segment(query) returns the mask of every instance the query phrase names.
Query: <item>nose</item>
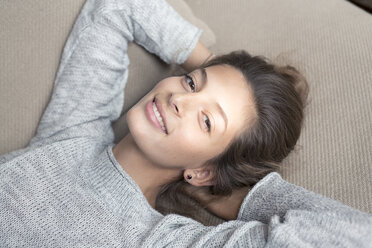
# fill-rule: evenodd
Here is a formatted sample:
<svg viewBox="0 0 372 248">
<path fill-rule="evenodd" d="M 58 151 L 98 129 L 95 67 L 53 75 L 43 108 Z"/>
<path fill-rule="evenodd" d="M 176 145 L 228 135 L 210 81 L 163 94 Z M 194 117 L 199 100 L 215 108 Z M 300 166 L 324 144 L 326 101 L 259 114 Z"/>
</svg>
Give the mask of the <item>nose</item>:
<svg viewBox="0 0 372 248">
<path fill-rule="evenodd" d="M 182 117 L 190 110 L 192 109 L 195 104 L 197 104 L 196 101 L 195 92 L 192 96 L 190 93 L 171 93 L 171 94 L 169 98 L 169 103 L 172 109 L 177 116 Z"/>
</svg>

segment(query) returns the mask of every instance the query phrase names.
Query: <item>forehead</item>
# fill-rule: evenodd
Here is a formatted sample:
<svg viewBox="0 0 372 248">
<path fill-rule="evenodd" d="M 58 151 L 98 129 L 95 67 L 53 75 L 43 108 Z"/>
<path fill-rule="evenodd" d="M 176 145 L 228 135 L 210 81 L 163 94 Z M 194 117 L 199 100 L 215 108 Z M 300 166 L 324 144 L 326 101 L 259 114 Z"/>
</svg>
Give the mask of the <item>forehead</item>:
<svg viewBox="0 0 372 248">
<path fill-rule="evenodd" d="M 217 65 L 205 68 L 207 76 L 207 83 L 205 86 L 205 93 L 208 94 L 208 101 L 210 102 L 219 104 L 226 114 L 228 121 L 228 125 L 225 133 L 232 135 L 237 131 L 244 127 L 247 123 L 246 121 L 252 119 L 255 114 L 253 93 L 243 74 L 237 69 L 228 65 Z M 217 123 L 215 128 L 219 128 L 218 133 L 220 133 L 224 128 L 224 121 L 218 113 L 219 112 L 215 111 L 213 113 L 215 120 Z M 200 69 L 195 73 L 199 73 L 199 77 L 203 77 Z"/>
<path fill-rule="evenodd" d="M 224 64 L 222 65 L 216 65 L 208 67 L 205 68 L 208 73 L 208 78 L 210 78 L 213 83 L 220 84 L 225 84 L 233 83 L 235 87 L 243 88 L 247 88 L 248 85 L 242 73 L 237 69 L 229 65 Z"/>
</svg>

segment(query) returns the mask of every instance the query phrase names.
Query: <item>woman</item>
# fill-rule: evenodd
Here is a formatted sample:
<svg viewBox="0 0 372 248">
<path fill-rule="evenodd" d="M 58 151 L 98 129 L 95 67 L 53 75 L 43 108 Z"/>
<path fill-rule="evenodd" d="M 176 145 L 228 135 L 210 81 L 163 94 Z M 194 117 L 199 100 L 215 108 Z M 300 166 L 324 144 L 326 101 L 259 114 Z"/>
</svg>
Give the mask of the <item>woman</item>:
<svg viewBox="0 0 372 248">
<path fill-rule="evenodd" d="M 299 136 L 303 116 L 302 112 L 306 98 L 306 83 L 293 67 L 278 68 L 257 57 L 253 57 L 242 51 L 212 58 L 209 51 L 198 41 L 202 31 L 182 19 L 165 1 L 130 0 L 87 0 L 74 25 L 63 52 L 51 100 L 39 124 L 37 132 L 27 148 L 2 156 L 0 190 L 0 242 L 4 247 L 13 246 L 38 247 L 42 246 L 125 247 L 195 247 L 276 246 L 310 244 L 317 246 L 343 245 L 360 247 L 369 245 L 372 219 L 369 215 L 284 181 L 274 170 L 279 162 L 292 150 Z M 163 79 L 128 112 L 127 119 L 130 133 L 115 146 L 111 122 L 119 118 L 123 104 L 129 61 L 127 54 L 128 42 L 136 42 L 168 63 L 181 64 L 190 74 Z M 208 227 L 190 218 L 175 214 L 164 215 L 155 209 L 157 197 L 187 183 L 191 186 L 182 189 L 205 205 L 213 197 L 212 205 L 207 206 L 212 212 L 229 221 L 215 227 Z M 209 191 L 193 192 L 198 186 Z M 153 116 L 160 111 L 160 117 Z"/>
</svg>

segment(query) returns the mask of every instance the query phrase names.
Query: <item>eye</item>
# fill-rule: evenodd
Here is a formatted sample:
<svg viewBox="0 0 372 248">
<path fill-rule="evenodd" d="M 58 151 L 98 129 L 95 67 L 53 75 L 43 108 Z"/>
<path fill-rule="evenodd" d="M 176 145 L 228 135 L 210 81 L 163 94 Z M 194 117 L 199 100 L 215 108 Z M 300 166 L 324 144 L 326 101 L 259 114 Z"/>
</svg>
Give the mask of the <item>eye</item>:
<svg viewBox="0 0 372 248">
<path fill-rule="evenodd" d="M 203 115 L 203 119 L 205 124 L 206 124 L 208 131 L 209 133 L 211 130 L 211 128 L 210 121 L 207 115 Z"/>
<path fill-rule="evenodd" d="M 187 74 L 184 75 L 184 76 L 187 84 L 189 85 L 193 93 L 194 91 L 195 93 L 195 85 L 193 81 L 192 77 Z"/>
<path fill-rule="evenodd" d="M 185 80 L 187 84 L 188 84 L 191 89 L 192 92 L 195 92 L 195 84 L 192 77 L 187 74 L 184 74 Z M 207 115 L 204 114 L 203 116 L 203 120 L 207 127 L 208 132 L 212 131 L 211 130 L 211 126 L 210 121 Z"/>
</svg>

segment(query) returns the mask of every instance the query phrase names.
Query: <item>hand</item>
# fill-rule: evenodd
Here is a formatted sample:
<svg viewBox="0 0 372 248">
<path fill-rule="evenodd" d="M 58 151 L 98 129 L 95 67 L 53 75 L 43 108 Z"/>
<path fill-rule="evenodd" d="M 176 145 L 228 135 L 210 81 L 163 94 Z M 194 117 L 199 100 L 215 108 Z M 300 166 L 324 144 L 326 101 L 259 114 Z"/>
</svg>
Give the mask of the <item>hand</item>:
<svg viewBox="0 0 372 248">
<path fill-rule="evenodd" d="M 250 187 L 246 187 L 234 190 L 230 196 L 219 196 L 211 195 L 208 191 L 208 187 L 196 187 L 191 185 L 185 188 L 185 193 L 192 198 L 193 198 L 202 204 L 208 210 L 217 216 L 223 219 L 228 220 L 236 220 L 242 203 L 245 197 L 248 193 L 251 188 Z"/>
<path fill-rule="evenodd" d="M 199 41 L 198 42 L 188 58 L 181 66 L 185 71 L 190 72 L 205 62 L 208 61 L 214 57 L 215 55 L 209 56 L 213 53 Z"/>
</svg>

